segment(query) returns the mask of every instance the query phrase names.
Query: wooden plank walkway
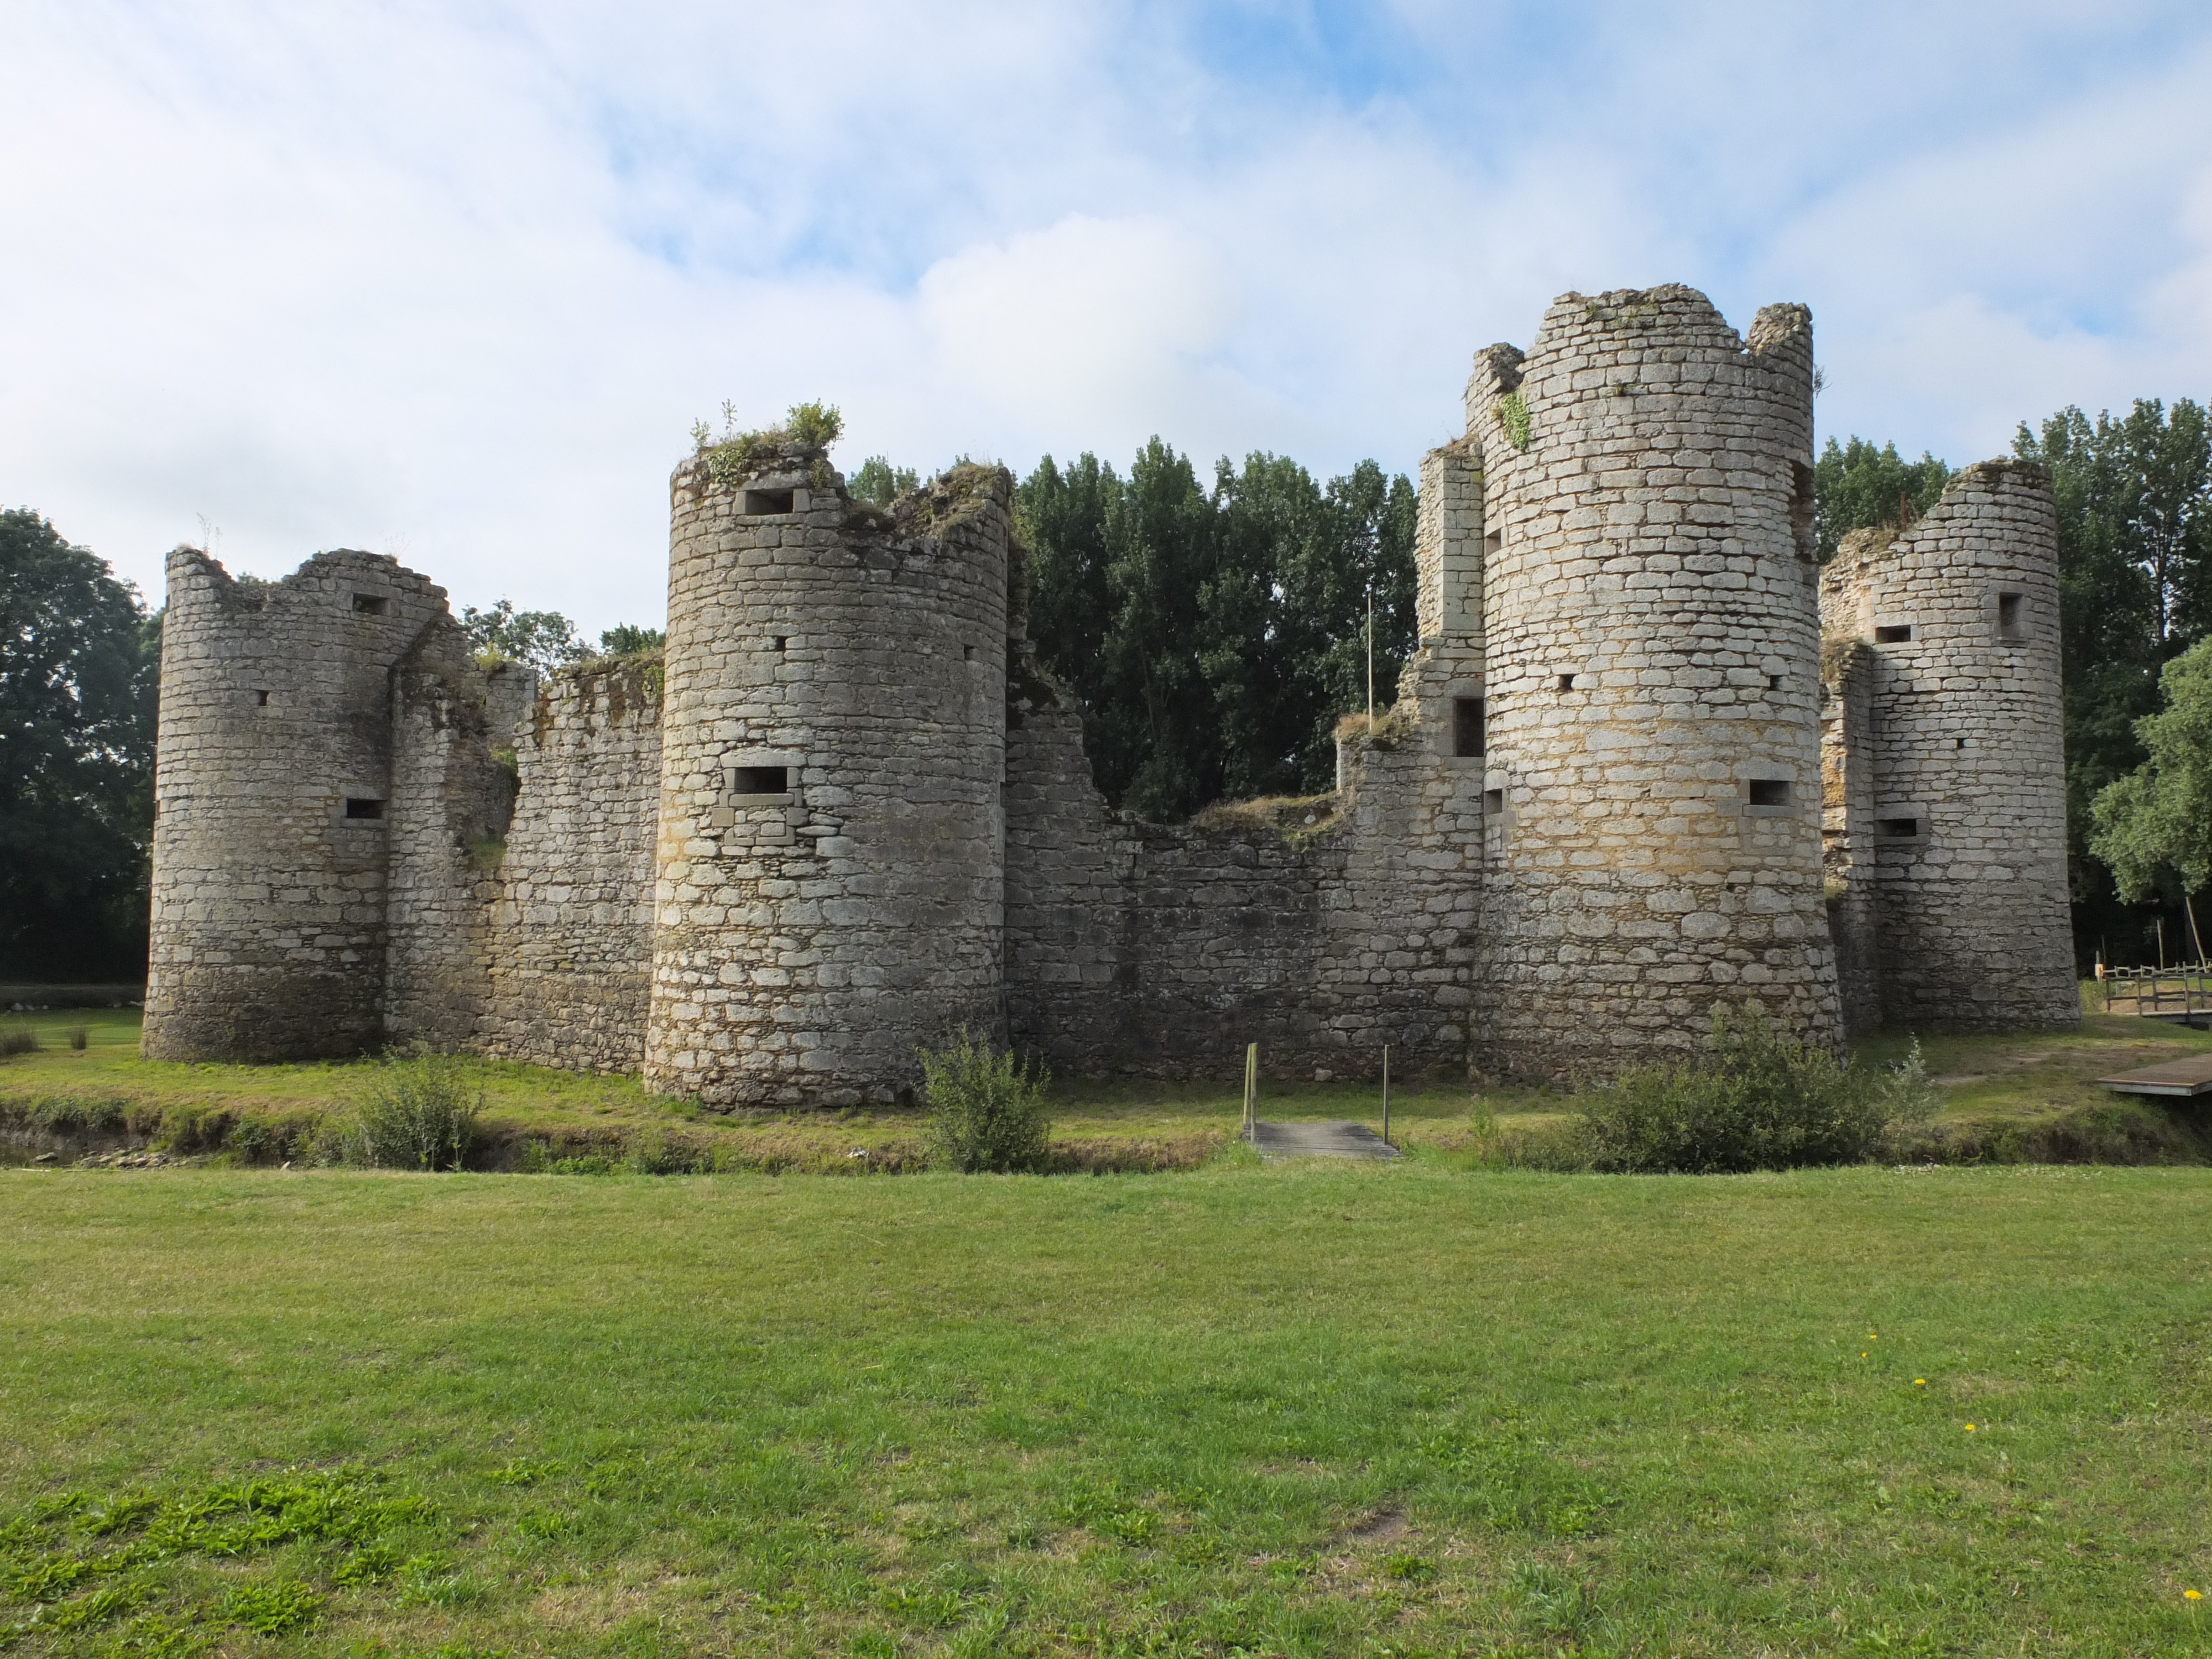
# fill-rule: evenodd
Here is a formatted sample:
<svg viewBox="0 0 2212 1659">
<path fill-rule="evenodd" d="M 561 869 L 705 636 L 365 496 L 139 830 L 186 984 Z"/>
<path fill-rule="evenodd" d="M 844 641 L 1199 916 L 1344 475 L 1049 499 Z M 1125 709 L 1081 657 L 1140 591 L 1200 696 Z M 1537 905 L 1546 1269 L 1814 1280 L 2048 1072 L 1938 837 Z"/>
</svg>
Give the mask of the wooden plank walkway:
<svg viewBox="0 0 2212 1659">
<path fill-rule="evenodd" d="M 2203 1054 L 2099 1079 L 2098 1084 L 2113 1091 L 2173 1097 L 2191 1097 L 2212 1094 L 2212 1054 Z"/>
<path fill-rule="evenodd" d="M 1252 1127 L 1252 1143 L 1264 1158 L 1317 1157 L 1394 1160 L 1401 1155 L 1367 1126 L 1346 1121 L 1307 1121 L 1282 1123 L 1255 1121 Z"/>
</svg>

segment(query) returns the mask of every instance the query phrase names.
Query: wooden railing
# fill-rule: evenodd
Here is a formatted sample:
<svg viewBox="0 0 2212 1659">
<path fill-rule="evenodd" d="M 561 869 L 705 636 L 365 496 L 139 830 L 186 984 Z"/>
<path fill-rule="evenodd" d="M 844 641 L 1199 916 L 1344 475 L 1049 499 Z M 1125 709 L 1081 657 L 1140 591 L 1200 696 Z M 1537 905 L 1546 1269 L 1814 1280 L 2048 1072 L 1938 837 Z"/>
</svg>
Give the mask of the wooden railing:
<svg viewBox="0 0 2212 1659">
<path fill-rule="evenodd" d="M 2106 1012 L 2186 1018 L 2199 1013 L 2212 1013 L 2212 964 L 2197 961 L 2161 968 L 2103 968 L 2100 972 Z"/>
</svg>

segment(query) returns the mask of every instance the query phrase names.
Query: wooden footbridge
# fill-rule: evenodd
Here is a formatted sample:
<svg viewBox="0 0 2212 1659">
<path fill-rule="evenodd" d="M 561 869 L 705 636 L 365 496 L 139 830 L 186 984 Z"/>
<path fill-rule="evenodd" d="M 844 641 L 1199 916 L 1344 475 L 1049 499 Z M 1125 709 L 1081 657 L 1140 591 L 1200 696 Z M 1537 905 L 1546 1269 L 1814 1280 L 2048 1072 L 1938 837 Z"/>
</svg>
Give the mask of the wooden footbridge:
<svg viewBox="0 0 2212 1659">
<path fill-rule="evenodd" d="M 1380 1134 L 1367 1126 L 1344 1120 L 1273 1122 L 1261 1120 L 1257 1115 L 1259 1044 L 1249 1045 L 1246 1058 L 1243 1137 L 1267 1159 L 1307 1157 L 1389 1160 L 1402 1156 L 1389 1139 L 1389 1047 L 1384 1047 L 1382 1062 L 1382 1127 Z"/>
</svg>

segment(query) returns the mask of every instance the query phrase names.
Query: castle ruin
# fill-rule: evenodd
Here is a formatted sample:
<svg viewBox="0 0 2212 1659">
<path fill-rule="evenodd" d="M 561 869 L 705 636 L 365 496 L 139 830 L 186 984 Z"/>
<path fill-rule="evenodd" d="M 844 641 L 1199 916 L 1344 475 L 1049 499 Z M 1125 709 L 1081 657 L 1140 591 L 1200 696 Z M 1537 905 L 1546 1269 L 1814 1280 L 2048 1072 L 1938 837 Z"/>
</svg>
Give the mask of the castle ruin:
<svg viewBox="0 0 2212 1659">
<path fill-rule="evenodd" d="M 2065 892 L 2054 505 L 2039 470 L 2002 460 L 1967 468 L 1918 523 L 1856 537 L 1823 569 L 1813 538 L 1813 342 L 1804 307 L 1768 307 L 1742 338 L 1699 293 L 1680 286 L 1559 299 L 1528 352 L 1494 345 L 1476 356 L 1463 436 L 1424 459 L 1418 549 L 1419 642 L 1386 715 L 1346 724 L 1334 795 L 1155 825 L 1107 809 L 1092 782 L 1078 714 L 1027 643 L 1025 569 L 1003 469 L 959 466 L 884 510 L 854 501 L 821 453 L 787 443 L 687 459 L 674 473 L 665 657 L 591 663 L 548 677 L 475 661 L 438 588 L 385 556 L 331 551 L 277 583 L 237 581 L 194 549 L 172 554 L 162 672 L 146 1054 L 172 1060 L 313 1058 L 406 1040 L 570 1069 L 642 1072 L 650 1088 L 718 1107 L 840 1105 L 896 1097 L 913 1080 L 915 1049 L 965 1024 L 1077 1073 L 1229 1074 L 1254 1040 L 1275 1075 L 1371 1076 L 1386 1042 L 1405 1068 L 1551 1078 L 1596 1072 L 1697 1040 L 1716 1001 L 1754 997 L 1789 1028 L 1822 1042 L 1883 1024 L 1917 1030 L 2065 1024 L 2078 1018 Z"/>
</svg>

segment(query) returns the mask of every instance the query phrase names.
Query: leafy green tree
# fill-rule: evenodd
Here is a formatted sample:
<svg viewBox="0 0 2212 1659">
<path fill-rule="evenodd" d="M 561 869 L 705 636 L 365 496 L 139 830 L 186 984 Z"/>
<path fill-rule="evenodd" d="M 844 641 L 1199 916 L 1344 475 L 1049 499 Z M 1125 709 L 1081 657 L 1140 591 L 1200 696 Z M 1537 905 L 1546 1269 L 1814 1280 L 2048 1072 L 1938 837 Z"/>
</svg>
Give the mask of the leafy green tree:
<svg viewBox="0 0 2212 1659">
<path fill-rule="evenodd" d="M 1917 463 L 1905 461 L 1892 441 L 1879 447 L 1856 434 L 1841 446 L 1831 436 L 1816 460 L 1814 523 L 1820 561 L 1834 558 L 1844 534 L 1856 529 L 1899 526 L 1924 514 L 1939 500 L 1951 473 L 1948 465 L 1926 453 Z"/>
<path fill-rule="evenodd" d="M 2100 790 L 2093 804 L 2089 849 L 2111 869 L 2122 899 L 2135 903 L 2164 890 L 2194 894 L 2212 882 L 2212 639 L 2204 639 L 2165 665 L 2160 678 L 2164 708 L 2136 723 L 2136 736 L 2148 757 L 2141 766 Z"/>
<path fill-rule="evenodd" d="M 1180 818 L 1221 794 L 1223 769 L 1215 708 L 1202 658 L 1210 639 L 1200 601 L 1216 561 L 1217 514 L 1189 460 L 1155 437 L 1135 457 L 1123 488 L 1107 502 L 1108 580 L 1113 610 L 1105 642 L 1106 667 L 1117 696 L 1115 746 L 1128 769 L 1121 803 L 1146 817 Z"/>
<path fill-rule="evenodd" d="M 662 650 L 665 643 L 665 630 L 628 624 L 621 624 L 602 632 L 599 637 L 600 654 L 610 657 L 629 657 Z"/>
<path fill-rule="evenodd" d="M 517 611 L 510 600 L 501 599 L 488 610 L 465 606 L 459 623 L 479 653 L 528 664 L 544 672 L 586 659 L 592 653 L 569 619 L 554 611 Z"/>
<path fill-rule="evenodd" d="M 853 498 L 882 507 L 889 507 L 899 496 L 918 487 L 920 475 L 913 469 L 894 467 L 886 458 L 879 455 L 868 458 L 848 480 L 848 489 Z"/>
<path fill-rule="evenodd" d="M 1213 668 L 1230 750 L 1225 793 L 1232 796 L 1314 793 L 1329 787 L 1334 770 L 1334 726 L 1343 714 L 1366 707 L 1369 605 L 1372 599 L 1375 693 L 1378 707 L 1394 701 L 1398 674 L 1417 644 L 1413 550 L 1417 496 L 1408 479 L 1389 478 L 1370 459 L 1322 487 L 1288 459 L 1255 453 L 1239 473 L 1221 464 L 1215 490 L 1224 523 L 1224 571 L 1242 577 L 1249 602 L 1239 611 L 1215 606 Z"/>
<path fill-rule="evenodd" d="M 1020 533 L 1031 550 L 1029 634 L 1037 651 L 1083 710 L 1085 744 L 1099 787 L 1118 803 L 1133 766 L 1133 740 L 1127 732 L 1108 668 L 1104 642 L 1113 618 L 1106 527 L 1109 501 L 1118 496 L 1121 484 L 1113 468 L 1088 452 L 1063 471 L 1048 454 L 1017 489 L 1015 507 Z"/>
<path fill-rule="evenodd" d="M 2136 929 L 2106 866 L 2090 846 L 2093 804 L 2100 793 L 2145 761 L 2140 724 L 2157 708 L 2160 671 L 2212 628 L 2212 574 L 2208 574 L 2208 541 L 2212 541 L 2212 439 L 2203 407 L 2185 398 L 2168 411 L 2156 400 L 2138 400 L 2123 419 L 2104 411 L 2094 421 L 2072 406 L 2031 429 L 2023 422 L 2014 441 L 2015 453 L 2049 468 L 2058 504 L 2070 884 L 2075 908 L 2075 935 L 2086 951 L 2107 937 L 2132 937 Z"/>
<path fill-rule="evenodd" d="M 145 971 L 153 749 L 158 687 L 159 620 L 148 618 L 135 592 L 90 550 L 71 545 L 33 510 L 0 511 L 0 973 L 50 981 L 134 980 Z"/>
<path fill-rule="evenodd" d="M 1048 457 L 1018 489 L 1017 509 L 1033 553 L 1030 636 L 1081 707 L 1094 775 L 1109 800 L 1155 818 L 1179 818 L 1218 799 L 1323 790 L 1333 779 L 1334 720 L 1365 702 L 1367 602 L 1375 594 L 1376 692 L 1386 703 L 1413 641 L 1413 487 L 1368 461 L 1323 487 L 1294 461 L 1255 453 L 1240 468 L 1221 460 L 1209 491 L 1187 459 L 1155 438 L 1137 457 L 1126 479 L 1088 453 L 1064 469 Z"/>
</svg>

